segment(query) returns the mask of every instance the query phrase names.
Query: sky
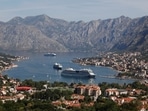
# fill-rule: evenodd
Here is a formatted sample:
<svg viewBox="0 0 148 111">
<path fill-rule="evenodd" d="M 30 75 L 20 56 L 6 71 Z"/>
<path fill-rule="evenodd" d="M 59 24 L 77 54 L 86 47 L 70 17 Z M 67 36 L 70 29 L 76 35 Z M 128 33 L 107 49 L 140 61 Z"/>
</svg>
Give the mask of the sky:
<svg viewBox="0 0 148 111">
<path fill-rule="evenodd" d="M 56 18 L 65 20 L 70 21 L 81 21 L 79 20 L 88 21 L 102 19 L 102 20 L 111 18 L 115 18 L 119 17 L 123 15 L 131 18 L 135 18 L 139 17 L 146 16 L 148 15 L 148 0 L 0 0 L 0 21 L 6 22 L 15 17 L 19 17 L 17 16 L 24 18 L 28 16 L 33 16 L 40 15 L 44 14 L 52 18 Z"/>
</svg>

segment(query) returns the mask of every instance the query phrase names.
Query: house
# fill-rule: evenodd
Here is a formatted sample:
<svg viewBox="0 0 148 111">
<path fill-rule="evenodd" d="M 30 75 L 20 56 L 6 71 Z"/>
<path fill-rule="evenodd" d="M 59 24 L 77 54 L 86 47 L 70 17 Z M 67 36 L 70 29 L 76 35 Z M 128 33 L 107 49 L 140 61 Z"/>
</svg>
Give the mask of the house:
<svg viewBox="0 0 148 111">
<path fill-rule="evenodd" d="M 81 105 L 78 100 L 67 100 L 61 101 L 57 100 L 59 101 L 54 101 L 51 103 L 55 106 L 61 106 L 63 104 L 67 105 L 65 106 L 68 107 L 76 107 L 80 108 L 81 106 Z"/>
<path fill-rule="evenodd" d="M 15 98 L 12 96 L 0 96 L 1 101 L 4 103 L 6 102 L 4 101 L 15 101 L 16 103 L 16 98 Z"/>
<path fill-rule="evenodd" d="M 76 87 L 74 92 L 77 94 L 83 95 L 84 94 L 90 96 L 92 96 L 95 102 L 100 94 L 101 96 L 101 90 L 99 86 L 95 85 L 79 85 L 77 86 Z"/>
<path fill-rule="evenodd" d="M 99 86 L 95 85 L 83 85 L 79 86 L 76 86 L 75 91 L 76 94 L 82 94 L 80 95 L 85 94 L 89 96 L 97 96 L 97 98 L 100 94 L 101 96 L 101 91 Z"/>
<path fill-rule="evenodd" d="M 118 93 L 117 88 L 110 88 L 105 90 L 105 95 L 108 96 L 114 96 L 112 95 L 117 96 L 119 95 L 119 91 Z"/>
<path fill-rule="evenodd" d="M 135 97 L 123 97 L 121 98 L 117 98 L 114 100 L 112 101 L 115 101 L 118 105 L 122 105 L 124 103 L 129 103 L 136 99 Z"/>
<path fill-rule="evenodd" d="M 126 95 L 128 94 L 128 91 L 124 89 L 110 88 L 105 90 L 105 95 L 108 96 L 113 96 Z"/>
<path fill-rule="evenodd" d="M 146 91 L 139 89 L 132 89 L 128 88 L 125 90 L 127 90 L 129 95 L 134 96 L 132 95 L 137 95 L 144 94 Z"/>
<path fill-rule="evenodd" d="M 83 95 L 73 94 L 72 93 L 71 99 L 82 100 L 84 100 L 84 96 Z"/>
<path fill-rule="evenodd" d="M 148 99 L 144 100 L 139 101 L 141 102 L 141 104 L 140 111 L 147 111 L 148 109 Z"/>
<path fill-rule="evenodd" d="M 119 89 L 117 90 L 119 93 L 119 95 L 127 95 L 128 93 L 128 91 L 124 89 Z"/>
<path fill-rule="evenodd" d="M 20 91 L 27 91 L 31 89 L 31 87 L 25 86 L 20 86 L 15 88 L 17 89 L 15 90 Z"/>
<path fill-rule="evenodd" d="M 76 94 L 82 94 L 80 95 L 84 94 L 86 86 L 84 85 L 80 85 L 82 86 L 76 86 L 75 91 Z"/>
<path fill-rule="evenodd" d="M 20 100 L 23 100 L 25 97 L 25 95 L 18 93 L 20 94 L 15 95 L 15 99 L 16 98 Z"/>
<path fill-rule="evenodd" d="M 26 86 L 18 86 L 17 88 L 16 86 L 16 90 L 19 92 L 23 92 L 26 91 L 30 93 L 31 94 L 33 94 L 35 89 L 35 88 L 30 87 Z"/>
<path fill-rule="evenodd" d="M 100 94 L 101 96 L 101 91 L 99 86 L 93 85 L 89 85 L 91 86 L 87 86 L 85 92 L 86 95 L 93 96 L 97 96 L 97 98 Z"/>
<path fill-rule="evenodd" d="M 0 90 L 0 95 L 6 95 L 7 93 L 7 91 L 3 90 L 1 92 Z"/>
</svg>

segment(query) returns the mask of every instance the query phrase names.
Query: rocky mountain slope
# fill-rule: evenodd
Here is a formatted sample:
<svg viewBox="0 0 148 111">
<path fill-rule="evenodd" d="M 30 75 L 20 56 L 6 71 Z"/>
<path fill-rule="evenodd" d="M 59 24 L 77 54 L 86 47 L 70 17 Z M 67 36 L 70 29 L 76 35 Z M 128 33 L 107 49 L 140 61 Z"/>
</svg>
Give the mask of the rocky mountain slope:
<svg viewBox="0 0 148 111">
<path fill-rule="evenodd" d="M 148 50 L 148 18 L 147 16 L 139 18 L 133 19 L 126 17 L 122 16 L 118 18 L 113 19 L 101 20 L 96 20 L 88 22 L 79 21 L 77 22 L 68 22 L 63 20 L 51 18 L 46 15 L 39 15 L 37 16 L 32 16 L 24 18 L 16 17 L 7 22 L 0 22 L 0 49 L 5 50 L 15 50 L 38 51 L 52 51 L 56 52 L 75 51 L 99 51 L 122 50 L 134 50 L 138 51 L 141 50 L 145 51 Z"/>
</svg>

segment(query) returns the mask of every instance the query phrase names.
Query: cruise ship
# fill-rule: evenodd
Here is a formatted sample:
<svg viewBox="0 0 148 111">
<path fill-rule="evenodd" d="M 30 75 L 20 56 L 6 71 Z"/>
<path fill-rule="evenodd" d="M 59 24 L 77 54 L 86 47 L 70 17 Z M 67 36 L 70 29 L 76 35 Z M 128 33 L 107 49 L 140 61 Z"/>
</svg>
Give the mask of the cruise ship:
<svg viewBox="0 0 148 111">
<path fill-rule="evenodd" d="M 53 68 L 59 70 L 63 69 L 62 68 L 62 65 L 59 63 L 54 63 Z"/>
<path fill-rule="evenodd" d="M 95 75 L 91 69 L 84 69 L 76 70 L 72 68 L 68 68 L 66 69 L 61 72 L 61 76 L 65 76 L 76 77 L 91 77 L 89 78 L 94 77 L 95 77 Z"/>
<path fill-rule="evenodd" d="M 44 56 L 56 56 L 56 54 L 54 53 L 45 53 Z"/>
</svg>

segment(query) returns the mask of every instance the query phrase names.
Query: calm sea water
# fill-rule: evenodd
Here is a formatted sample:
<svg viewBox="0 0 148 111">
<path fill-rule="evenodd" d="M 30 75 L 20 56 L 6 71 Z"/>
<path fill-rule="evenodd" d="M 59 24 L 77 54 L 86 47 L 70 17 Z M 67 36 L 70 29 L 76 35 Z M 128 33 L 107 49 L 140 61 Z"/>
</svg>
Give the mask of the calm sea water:
<svg viewBox="0 0 148 111">
<path fill-rule="evenodd" d="M 8 75 L 10 77 L 17 78 L 21 80 L 30 79 L 37 81 L 42 81 L 40 80 L 52 82 L 56 81 L 59 82 L 64 82 L 71 83 L 73 82 L 78 83 L 80 82 L 85 84 L 92 83 L 97 84 L 102 82 L 115 83 L 123 84 L 124 83 L 130 83 L 134 81 L 135 80 L 130 80 L 126 79 L 122 80 L 115 78 L 109 78 L 106 76 L 112 76 L 118 73 L 117 72 L 117 71 L 107 67 L 93 66 L 83 66 L 72 62 L 72 59 L 76 58 L 89 57 L 95 56 L 95 54 L 89 53 L 76 53 L 72 52 L 64 53 L 57 53 L 57 56 L 51 57 L 44 56 L 44 53 L 28 53 L 24 52 L 25 53 L 19 52 L 13 54 L 22 56 L 26 56 L 30 58 L 26 60 L 22 60 L 14 63 L 18 65 L 18 67 L 14 68 L 8 70 L 3 72 L 3 73 Z M 92 69 L 96 76 L 95 78 L 81 78 L 65 77 L 61 76 L 61 70 L 57 71 L 58 70 L 53 69 L 53 64 L 56 62 L 62 64 L 63 68 L 63 69 L 71 67 L 77 69 L 88 68 Z"/>
</svg>

